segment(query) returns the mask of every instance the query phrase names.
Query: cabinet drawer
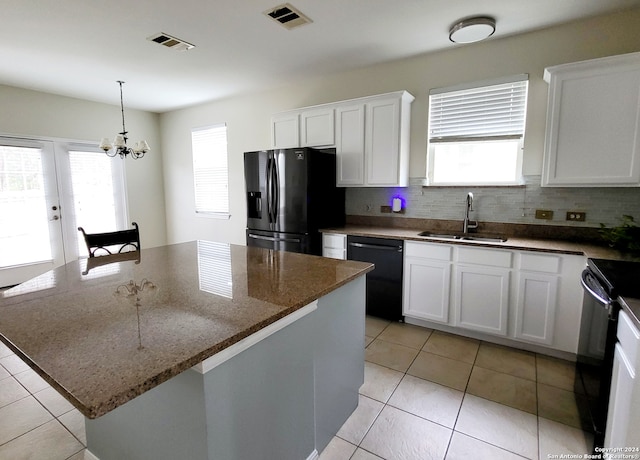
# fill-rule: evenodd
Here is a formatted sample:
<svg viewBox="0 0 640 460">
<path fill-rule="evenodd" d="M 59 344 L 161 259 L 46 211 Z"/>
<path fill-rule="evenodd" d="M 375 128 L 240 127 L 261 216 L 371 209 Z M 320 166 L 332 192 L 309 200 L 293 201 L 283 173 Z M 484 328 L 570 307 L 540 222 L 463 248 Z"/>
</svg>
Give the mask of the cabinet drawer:
<svg viewBox="0 0 640 460">
<path fill-rule="evenodd" d="M 346 260 L 346 253 L 344 249 L 332 248 L 323 247 L 323 256 L 325 257 L 343 260 Z"/>
<path fill-rule="evenodd" d="M 435 244 L 421 243 L 406 241 L 405 244 L 405 256 L 410 257 L 417 257 L 433 259 L 447 261 L 451 260 L 452 247 L 444 244 Z"/>
<path fill-rule="evenodd" d="M 491 266 L 509 268 L 512 266 L 512 253 L 510 252 L 493 249 L 482 249 L 458 247 L 457 261 L 461 263 L 476 264 L 487 266 Z"/>
<path fill-rule="evenodd" d="M 520 270 L 535 271 L 547 273 L 559 273 L 560 269 L 560 257 L 556 256 L 544 255 L 529 253 L 521 253 L 520 260 Z"/>
<path fill-rule="evenodd" d="M 334 248 L 343 250 L 346 249 L 346 235 L 342 234 L 323 233 L 323 248 Z"/>
<path fill-rule="evenodd" d="M 620 311 L 617 330 L 617 337 L 624 353 L 635 372 L 637 366 L 638 350 L 640 346 L 640 334 L 638 330 L 632 322 L 628 315 L 624 311 Z"/>
</svg>

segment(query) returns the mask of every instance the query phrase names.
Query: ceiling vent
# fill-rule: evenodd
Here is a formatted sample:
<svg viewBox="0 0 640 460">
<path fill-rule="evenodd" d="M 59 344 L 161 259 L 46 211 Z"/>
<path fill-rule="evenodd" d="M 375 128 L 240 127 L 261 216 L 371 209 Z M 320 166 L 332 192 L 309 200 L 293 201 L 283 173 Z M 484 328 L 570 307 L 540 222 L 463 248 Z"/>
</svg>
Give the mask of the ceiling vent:
<svg viewBox="0 0 640 460">
<path fill-rule="evenodd" d="M 177 51 L 183 51 L 191 49 L 195 47 L 195 45 L 189 43 L 167 34 L 161 32 L 157 34 L 147 37 L 147 40 L 157 43 Z"/>
<path fill-rule="evenodd" d="M 275 21 L 276 21 L 288 30 L 313 22 L 313 21 L 298 10 L 289 3 L 285 3 L 265 11 L 264 14 L 268 16 Z"/>
</svg>

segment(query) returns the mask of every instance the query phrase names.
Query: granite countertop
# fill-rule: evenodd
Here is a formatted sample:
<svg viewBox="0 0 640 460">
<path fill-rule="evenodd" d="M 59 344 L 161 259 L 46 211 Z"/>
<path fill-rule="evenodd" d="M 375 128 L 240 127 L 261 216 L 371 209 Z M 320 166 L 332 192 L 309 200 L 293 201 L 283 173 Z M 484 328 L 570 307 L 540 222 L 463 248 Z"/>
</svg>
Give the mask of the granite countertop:
<svg viewBox="0 0 640 460">
<path fill-rule="evenodd" d="M 143 250 L 134 257 L 115 257 L 116 262 L 87 270 L 85 259 L 68 264 L 0 294 L 0 339 L 87 417 L 96 418 L 104 414 L 369 271 L 373 268 L 372 264 L 210 242 L 192 242 Z M 128 295 L 135 285 L 139 292 Z"/>
<path fill-rule="evenodd" d="M 592 258 L 624 259 L 629 257 L 616 250 L 603 246 L 582 242 L 556 239 L 534 238 L 507 235 L 507 240 L 503 242 L 492 242 L 468 240 L 450 240 L 419 236 L 419 233 L 429 229 L 423 228 L 412 228 L 357 225 L 348 225 L 343 227 L 323 229 L 325 233 L 333 232 L 357 236 L 364 236 L 399 239 L 434 243 L 463 245 L 481 247 L 488 247 L 519 250 L 527 250 L 554 253 L 581 255 Z M 447 233 L 446 230 L 434 230 L 433 233 Z M 486 234 L 493 236 L 494 232 Z M 484 231 L 476 234 L 483 235 Z M 473 236 L 477 233 L 469 233 Z"/>
</svg>

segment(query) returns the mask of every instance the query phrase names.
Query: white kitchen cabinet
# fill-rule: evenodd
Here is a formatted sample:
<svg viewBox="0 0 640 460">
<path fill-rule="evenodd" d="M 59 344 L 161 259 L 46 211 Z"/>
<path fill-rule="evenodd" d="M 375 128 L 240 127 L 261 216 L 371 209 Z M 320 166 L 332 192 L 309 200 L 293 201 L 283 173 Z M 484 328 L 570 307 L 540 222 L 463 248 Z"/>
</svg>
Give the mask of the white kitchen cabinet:
<svg viewBox="0 0 640 460">
<path fill-rule="evenodd" d="M 577 350 L 580 322 L 575 319 L 581 316 L 583 297 L 580 275 L 586 261 L 585 256 L 531 251 L 521 251 L 453 244 L 405 241 L 405 254 L 403 294 L 403 315 L 408 323 L 431 327 L 442 325 L 444 330 L 451 332 L 462 329 L 503 337 L 513 341 L 525 342 L 575 354 Z"/>
<path fill-rule="evenodd" d="M 360 186 L 364 184 L 365 152 L 365 108 L 364 104 L 352 104 L 336 107 L 335 113 L 336 125 L 336 181 L 338 186 Z"/>
<path fill-rule="evenodd" d="M 271 120 L 271 126 L 272 148 L 293 148 L 300 147 L 299 124 L 299 113 L 285 113 L 274 115 Z"/>
<path fill-rule="evenodd" d="M 323 251 L 322 253 L 324 257 L 334 258 L 335 259 L 346 260 L 347 256 L 346 253 L 346 234 L 328 233 L 323 233 L 322 237 L 323 245 Z"/>
<path fill-rule="evenodd" d="M 403 315 L 441 323 L 449 323 L 449 318 L 451 259 L 452 248 L 447 245 L 432 244 L 407 241 L 405 245 L 405 251 L 403 281 Z"/>
<path fill-rule="evenodd" d="M 458 327 L 489 333 L 494 335 L 507 336 L 509 301 L 509 291 L 510 273 L 509 269 L 486 266 L 458 265 L 455 269 L 454 307 L 455 317 L 454 325 Z"/>
<path fill-rule="evenodd" d="M 520 258 L 520 270 L 518 271 L 517 298 L 515 305 L 515 338 L 522 340 L 549 345 L 553 343 L 558 291 L 560 263 L 560 256 L 525 253 L 521 253 Z"/>
<path fill-rule="evenodd" d="M 333 107 L 319 107 L 285 112 L 273 115 L 271 121 L 272 148 L 277 149 L 283 148 L 314 147 L 331 146 L 335 144 L 334 128 L 334 111 Z"/>
<path fill-rule="evenodd" d="M 556 66 L 545 69 L 545 79 L 549 84 L 545 148 L 542 181 L 542 186 L 595 186 L 640 186 L 640 52 Z"/>
<path fill-rule="evenodd" d="M 271 120 L 272 148 L 311 147 L 336 147 L 336 182 L 339 187 L 371 187 L 408 186 L 409 172 L 409 153 L 411 104 L 415 98 L 405 90 L 391 93 L 360 98 L 293 110 L 274 115 Z"/>
<path fill-rule="evenodd" d="M 348 106 L 343 107 L 343 112 L 337 115 L 338 121 L 336 145 L 336 151 L 338 162 L 337 185 L 347 187 L 351 186 L 368 187 L 408 186 L 410 110 L 414 97 L 406 91 L 402 91 L 378 96 L 373 96 L 350 101 Z M 356 112 L 357 105 L 363 108 Z"/>
<path fill-rule="evenodd" d="M 640 333 L 625 312 L 621 310 L 618 322 L 617 334 L 618 342 L 615 348 L 614 361 L 604 446 L 610 448 L 616 447 L 640 448 L 640 434 L 637 428 L 640 421 L 640 380 L 637 376 L 640 341 Z M 636 451 L 622 452 L 631 455 L 640 453 Z"/>
<path fill-rule="evenodd" d="M 334 109 L 331 107 L 318 108 L 320 109 L 302 111 L 300 115 L 300 129 L 301 137 L 300 141 L 301 147 L 331 146 L 335 144 L 334 127 Z"/>
</svg>

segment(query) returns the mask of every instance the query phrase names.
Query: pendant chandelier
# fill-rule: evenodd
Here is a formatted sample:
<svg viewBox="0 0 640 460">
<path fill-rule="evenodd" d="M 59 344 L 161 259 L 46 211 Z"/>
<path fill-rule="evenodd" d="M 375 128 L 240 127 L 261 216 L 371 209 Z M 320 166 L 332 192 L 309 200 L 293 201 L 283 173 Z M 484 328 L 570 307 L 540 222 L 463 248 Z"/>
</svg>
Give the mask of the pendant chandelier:
<svg viewBox="0 0 640 460">
<path fill-rule="evenodd" d="M 117 155 L 124 159 L 128 155 L 135 159 L 142 158 L 146 152 L 150 150 L 148 143 L 144 140 L 135 143 L 133 148 L 127 146 L 127 132 L 125 126 L 125 122 L 122 89 L 123 81 L 117 81 L 120 86 L 121 112 L 122 112 L 122 131 L 115 136 L 113 143 L 111 143 L 107 137 L 103 138 L 100 144 L 100 148 L 105 151 L 108 156 L 113 157 Z"/>
</svg>

